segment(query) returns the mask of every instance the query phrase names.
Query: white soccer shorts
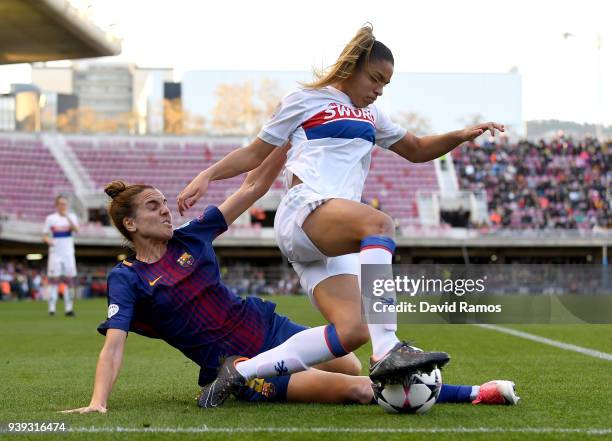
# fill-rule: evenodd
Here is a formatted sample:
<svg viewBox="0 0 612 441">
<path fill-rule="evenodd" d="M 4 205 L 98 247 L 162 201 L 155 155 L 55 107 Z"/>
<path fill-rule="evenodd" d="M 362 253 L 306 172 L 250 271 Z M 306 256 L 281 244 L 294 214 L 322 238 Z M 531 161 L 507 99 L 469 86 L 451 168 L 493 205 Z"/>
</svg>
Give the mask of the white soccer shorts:
<svg viewBox="0 0 612 441">
<path fill-rule="evenodd" d="M 47 276 L 51 278 L 64 277 L 76 277 L 77 274 L 76 269 L 76 263 L 74 255 L 58 255 L 50 252 L 48 259 L 47 270 Z"/>
<path fill-rule="evenodd" d="M 281 202 L 277 210 L 274 223 L 275 237 L 281 251 L 289 260 L 299 277 L 301 285 L 316 308 L 316 303 L 313 296 L 314 288 L 321 282 L 330 277 L 342 274 L 359 275 L 359 253 L 350 254 L 333 257 L 326 256 L 315 246 L 302 229 L 302 225 L 310 213 L 328 200 L 328 199 L 315 192 L 304 184 L 299 184 L 290 189 Z"/>
</svg>

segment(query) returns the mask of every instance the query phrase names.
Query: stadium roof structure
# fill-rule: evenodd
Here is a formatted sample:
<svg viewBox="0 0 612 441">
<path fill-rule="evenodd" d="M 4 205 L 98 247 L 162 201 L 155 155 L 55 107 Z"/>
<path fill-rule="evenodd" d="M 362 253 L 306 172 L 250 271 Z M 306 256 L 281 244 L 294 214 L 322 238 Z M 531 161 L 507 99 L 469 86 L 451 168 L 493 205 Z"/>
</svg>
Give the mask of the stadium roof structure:
<svg viewBox="0 0 612 441">
<path fill-rule="evenodd" d="M 99 28 L 90 21 L 76 8 L 66 0 L 1 0 L 0 5 L 0 64 L 27 63 L 32 62 L 96 57 L 118 55 L 122 49 L 119 40 Z"/>
</svg>

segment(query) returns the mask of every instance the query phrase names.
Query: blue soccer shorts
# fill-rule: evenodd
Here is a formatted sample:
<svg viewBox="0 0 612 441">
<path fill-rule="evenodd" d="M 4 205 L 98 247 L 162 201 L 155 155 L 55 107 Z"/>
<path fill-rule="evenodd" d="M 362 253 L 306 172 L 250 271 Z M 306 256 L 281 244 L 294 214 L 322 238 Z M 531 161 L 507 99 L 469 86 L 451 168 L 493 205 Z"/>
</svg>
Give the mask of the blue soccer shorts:
<svg viewBox="0 0 612 441">
<path fill-rule="evenodd" d="M 234 395 L 240 400 L 255 402 L 282 402 L 287 400 L 287 392 L 288 386 L 291 376 L 280 376 L 261 379 L 259 378 L 252 380 L 238 390 Z M 261 352 L 264 352 L 277 346 L 283 343 L 292 336 L 308 328 L 295 323 L 284 316 L 275 314 L 270 318 L 270 324 L 264 345 Z"/>
</svg>

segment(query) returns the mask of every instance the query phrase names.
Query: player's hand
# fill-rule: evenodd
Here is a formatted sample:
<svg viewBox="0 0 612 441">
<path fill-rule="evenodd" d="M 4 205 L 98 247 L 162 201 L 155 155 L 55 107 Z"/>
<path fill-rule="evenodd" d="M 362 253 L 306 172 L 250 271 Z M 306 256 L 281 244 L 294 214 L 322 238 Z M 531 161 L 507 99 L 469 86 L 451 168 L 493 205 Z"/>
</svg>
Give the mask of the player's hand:
<svg viewBox="0 0 612 441">
<path fill-rule="evenodd" d="M 491 122 L 480 124 L 470 127 L 464 129 L 460 131 L 460 136 L 463 141 L 471 141 L 481 135 L 488 130 L 493 138 L 495 135 L 495 131 L 505 132 L 505 126 L 503 125 Z"/>
<path fill-rule="evenodd" d="M 72 413 L 77 413 L 82 414 L 98 412 L 99 413 L 107 413 L 107 409 L 103 406 L 98 404 L 99 405 L 94 405 L 90 404 L 89 406 L 73 409 L 61 411 L 59 413 L 67 414 Z"/>
<path fill-rule="evenodd" d="M 206 192 L 209 182 L 208 178 L 204 173 L 200 173 L 197 177 L 192 180 L 178 195 L 177 200 L 178 209 L 181 216 L 199 200 Z"/>
</svg>

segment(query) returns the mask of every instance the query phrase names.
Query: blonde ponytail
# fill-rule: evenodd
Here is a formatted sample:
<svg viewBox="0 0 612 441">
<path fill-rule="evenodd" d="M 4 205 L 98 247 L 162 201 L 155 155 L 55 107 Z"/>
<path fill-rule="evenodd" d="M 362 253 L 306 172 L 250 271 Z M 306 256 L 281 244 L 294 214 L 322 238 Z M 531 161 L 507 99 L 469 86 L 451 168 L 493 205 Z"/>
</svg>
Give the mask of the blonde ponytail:
<svg viewBox="0 0 612 441">
<path fill-rule="evenodd" d="M 330 66 L 326 71 L 315 71 L 315 81 L 308 83 L 302 83 L 303 86 L 310 89 L 316 89 L 338 83 L 349 78 L 355 70 L 356 66 L 364 60 L 368 60 L 375 41 L 372 25 L 368 23 L 361 28 L 353 38 L 345 47 L 334 65 Z"/>
</svg>

